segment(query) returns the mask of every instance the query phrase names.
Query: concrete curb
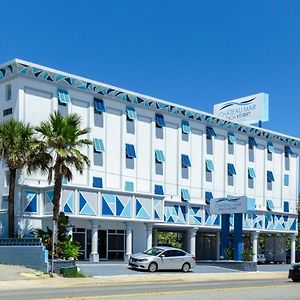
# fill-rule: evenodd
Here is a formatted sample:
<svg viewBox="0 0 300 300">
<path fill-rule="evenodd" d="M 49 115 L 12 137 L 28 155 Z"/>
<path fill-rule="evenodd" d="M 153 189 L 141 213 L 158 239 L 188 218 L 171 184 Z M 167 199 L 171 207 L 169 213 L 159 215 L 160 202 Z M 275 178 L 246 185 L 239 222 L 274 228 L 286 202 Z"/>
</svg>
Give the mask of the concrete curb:
<svg viewBox="0 0 300 300">
<path fill-rule="evenodd" d="M 238 272 L 234 273 L 213 273 L 191 274 L 159 274 L 159 273 L 143 275 L 130 275 L 108 276 L 88 278 L 66 278 L 58 277 L 43 279 L 31 279 L 25 280 L 3 281 L 0 282 L 0 291 L 27 289 L 48 288 L 62 288 L 95 286 L 120 285 L 133 283 L 136 284 L 152 283 L 181 282 L 205 282 L 220 281 L 243 280 L 274 279 L 287 279 L 287 272 Z"/>
</svg>

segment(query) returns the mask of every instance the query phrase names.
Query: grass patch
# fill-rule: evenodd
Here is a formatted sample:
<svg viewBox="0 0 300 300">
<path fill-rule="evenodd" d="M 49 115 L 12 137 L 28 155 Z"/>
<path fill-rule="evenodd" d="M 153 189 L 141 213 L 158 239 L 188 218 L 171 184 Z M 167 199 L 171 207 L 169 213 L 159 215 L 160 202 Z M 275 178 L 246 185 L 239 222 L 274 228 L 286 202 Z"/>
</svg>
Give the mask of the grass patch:
<svg viewBox="0 0 300 300">
<path fill-rule="evenodd" d="M 87 277 L 83 274 L 79 272 L 69 272 L 71 273 L 64 274 L 63 277 L 68 278 L 83 278 Z"/>
<path fill-rule="evenodd" d="M 87 277 L 84 274 L 80 273 L 77 271 L 77 267 L 75 266 L 72 266 L 68 267 L 61 267 L 60 272 L 63 277 L 70 278 L 82 278 Z"/>
</svg>

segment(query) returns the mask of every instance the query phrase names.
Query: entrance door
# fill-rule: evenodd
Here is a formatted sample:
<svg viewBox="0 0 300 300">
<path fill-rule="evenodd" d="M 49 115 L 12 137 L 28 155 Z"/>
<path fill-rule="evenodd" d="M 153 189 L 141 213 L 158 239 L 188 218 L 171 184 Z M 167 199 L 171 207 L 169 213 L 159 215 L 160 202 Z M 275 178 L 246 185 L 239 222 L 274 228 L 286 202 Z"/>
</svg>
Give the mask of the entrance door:
<svg viewBox="0 0 300 300">
<path fill-rule="evenodd" d="M 98 248 L 99 258 L 102 259 L 107 259 L 107 231 L 105 230 L 99 230 L 98 233 Z"/>
<path fill-rule="evenodd" d="M 216 235 L 212 233 L 199 233 L 197 234 L 196 243 L 196 258 L 200 260 L 212 260 L 216 259 L 216 247 L 220 245 L 216 245 Z"/>
<path fill-rule="evenodd" d="M 83 228 L 76 228 L 74 233 L 73 231 L 73 241 L 75 241 L 79 242 L 80 246 L 80 251 L 79 249 L 80 254 L 78 258 L 80 260 L 84 260 L 86 256 L 86 251 L 85 234 L 85 229 Z"/>
</svg>

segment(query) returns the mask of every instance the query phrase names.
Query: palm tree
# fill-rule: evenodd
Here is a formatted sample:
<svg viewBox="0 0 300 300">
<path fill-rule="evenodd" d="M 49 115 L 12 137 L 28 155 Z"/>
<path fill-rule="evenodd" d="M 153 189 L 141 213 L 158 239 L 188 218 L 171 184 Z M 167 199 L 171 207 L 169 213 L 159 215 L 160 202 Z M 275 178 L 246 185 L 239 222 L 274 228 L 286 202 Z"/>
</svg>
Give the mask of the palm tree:
<svg viewBox="0 0 300 300">
<path fill-rule="evenodd" d="M 40 144 L 41 149 L 45 149 L 48 154 L 52 156 L 52 160 L 48 166 L 48 179 L 49 185 L 54 179 L 53 211 L 53 219 L 57 229 L 61 192 L 63 176 L 69 181 L 72 180 L 73 175 L 70 168 L 73 167 L 82 174 L 84 166 L 90 164 L 89 158 L 80 152 L 80 148 L 85 145 L 91 145 L 91 141 L 82 137 L 90 132 L 90 128 L 80 129 L 81 119 L 77 114 L 69 114 L 63 117 L 58 111 L 50 115 L 49 120 L 42 122 L 39 126 L 34 129 L 41 135 Z"/>
<path fill-rule="evenodd" d="M 37 144 L 34 135 L 34 129 L 28 124 L 19 121 L 13 120 L 8 121 L 0 124 L 0 158 L 5 161 L 9 171 L 9 190 L 8 203 L 9 201 L 8 210 L 8 227 L 9 237 L 13 238 L 15 233 L 14 230 L 14 222 L 15 186 L 17 171 L 22 169 L 26 166 L 33 162 L 33 153 L 35 153 Z"/>
</svg>

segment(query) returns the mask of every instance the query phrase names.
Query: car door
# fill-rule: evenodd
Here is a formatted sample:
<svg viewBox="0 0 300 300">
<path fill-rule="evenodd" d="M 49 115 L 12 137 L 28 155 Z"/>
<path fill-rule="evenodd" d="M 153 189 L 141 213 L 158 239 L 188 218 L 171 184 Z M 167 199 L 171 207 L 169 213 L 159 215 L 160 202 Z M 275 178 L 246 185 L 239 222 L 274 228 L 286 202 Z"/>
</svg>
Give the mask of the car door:
<svg viewBox="0 0 300 300">
<path fill-rule="evenodd" d="M 173 250 L 172 256 L 173 254 L 173 259 L 172 261 L 173 267 L 171 268 L 176 269 L 181 269 L 185 261 L 185 252 L 184 252 L 180 250 Z"/>
<path fill-rule="evenodd" d="M 159 269 L 172 269 L 173 267 L 173 255 L 172 251 L 174 250 L 165 250 L 160 256 Z"/>
</svg>

